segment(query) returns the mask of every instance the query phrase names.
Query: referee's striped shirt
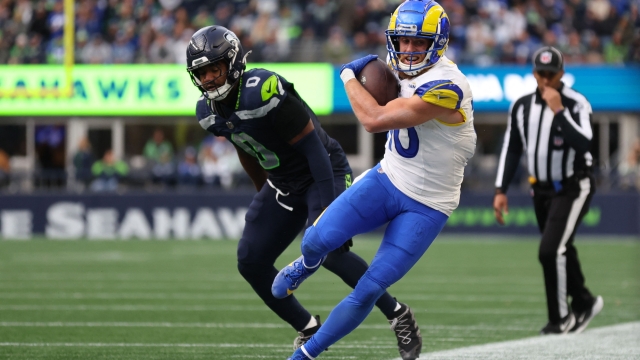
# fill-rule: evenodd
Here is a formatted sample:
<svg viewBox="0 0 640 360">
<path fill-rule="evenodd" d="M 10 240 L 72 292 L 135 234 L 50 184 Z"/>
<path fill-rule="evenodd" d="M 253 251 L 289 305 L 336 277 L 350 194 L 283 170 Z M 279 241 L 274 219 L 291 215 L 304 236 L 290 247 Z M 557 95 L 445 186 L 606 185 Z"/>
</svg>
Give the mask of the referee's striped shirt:
<svg viewBox="0 0 640 360">
<path fill-rule="evenodd" d="M 509 111 L 509 119 L 499 162 L 495 187 L 505 194 L 517 169 L 522 153 L 525 152 L 527 161 L 529 175 L 537 182 L 548 183 L 565 180 L 576 173 L 589 170 L 593 162 L 593 158 L 590 152 L 593 135 L 591 123 L 592 109 L 590 104 L 583 95 L 562 83 L 559 91 L 565 109 L 556 116 L 542 99 L 539 90 L 531 94 L 523 96 L 513 103 Z"/>
</svg>

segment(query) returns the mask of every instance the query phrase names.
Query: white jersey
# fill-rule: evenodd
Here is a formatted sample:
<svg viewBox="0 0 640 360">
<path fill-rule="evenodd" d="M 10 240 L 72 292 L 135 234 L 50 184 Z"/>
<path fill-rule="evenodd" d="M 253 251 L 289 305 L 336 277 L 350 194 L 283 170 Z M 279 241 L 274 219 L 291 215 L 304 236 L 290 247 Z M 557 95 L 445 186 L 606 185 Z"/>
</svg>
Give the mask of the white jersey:
<svg viewBox="0 0 640 360">
<path fill-rule="evenodd" d="M 476 135 L 473 123 L 473 106 L 471 89 L 465 76 L 452 61 L 444 57 L 426 72 L 414 78 L 401 80 L 400 97 L 407 98 L 417 95 L 427 102 L 450 109 L 457 109 L 463 117 L 464 123 L 452 125 L 442 122 L 437 119 L 425 119 L 425 122 L 412 128 L 389 131 L 384 157 L 381 162 L 382 168 L 392 182 L 398 189 L 411 198 L 449 216 L 457 207 L 459 203 L 461 185 L 465 166 L 474 153 L 476 144 Z"/>
</svg>

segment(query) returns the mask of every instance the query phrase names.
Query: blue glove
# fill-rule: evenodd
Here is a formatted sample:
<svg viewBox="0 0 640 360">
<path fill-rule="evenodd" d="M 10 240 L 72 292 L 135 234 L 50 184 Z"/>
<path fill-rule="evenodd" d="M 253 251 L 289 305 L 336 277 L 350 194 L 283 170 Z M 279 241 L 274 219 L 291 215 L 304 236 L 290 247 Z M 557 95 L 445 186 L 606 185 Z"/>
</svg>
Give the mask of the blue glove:
<svg viewBox="0 0 640 360">
<path fill-rule="evenodd" d="M 368 63 L 377 59 L 379 55 L 371 55 L 371 54 L 359 59 L 358 59 L 346 64 L 342 65 L 341 70 L 341 74 L 345 69 L 349 69 L 352 70 L 354 75 L 357 76 Z"/>
</svg>

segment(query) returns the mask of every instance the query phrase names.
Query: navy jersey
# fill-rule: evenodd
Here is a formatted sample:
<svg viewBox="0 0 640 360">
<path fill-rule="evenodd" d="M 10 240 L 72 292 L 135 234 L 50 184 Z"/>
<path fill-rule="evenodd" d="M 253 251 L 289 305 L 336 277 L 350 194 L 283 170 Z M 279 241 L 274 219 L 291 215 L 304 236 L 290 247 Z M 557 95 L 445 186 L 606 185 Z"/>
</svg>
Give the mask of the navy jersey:
<svg viewBox="0 0 640 360">
<path fill-rule="evenodd" d="M 244 73 L 241 79 L 238 98 L 234 109 L 227 108 L 219 102 L 212 102 L 202 96 L 197 102 L 196 113 L 200 126 L 217 136 L 223 136 L 259 161 L 260 165 L 267 171 L 270 181 L 277 187 L 285 192 L 301 193 L 306 191 L 310 184 L 314 181 L 306 157 L 295 149 L 287 142 L 302 131 L 311 118 L 316 131 L 330 158 L 334 175 L 344 175 L 351 172 L 346 156 L 338 142 L 327 135 L 321 126 L 316 116 L 295 90 L 292 84 L 276 73 L 263 69 L 252 69 Z M 294 100 L 305 108 L 292 122 L 291 114 L 285 113 L 292 107 L 282 104 L 289 103 Z M 294 98 L 287 101 L 287 97 Z"/>
</svg>

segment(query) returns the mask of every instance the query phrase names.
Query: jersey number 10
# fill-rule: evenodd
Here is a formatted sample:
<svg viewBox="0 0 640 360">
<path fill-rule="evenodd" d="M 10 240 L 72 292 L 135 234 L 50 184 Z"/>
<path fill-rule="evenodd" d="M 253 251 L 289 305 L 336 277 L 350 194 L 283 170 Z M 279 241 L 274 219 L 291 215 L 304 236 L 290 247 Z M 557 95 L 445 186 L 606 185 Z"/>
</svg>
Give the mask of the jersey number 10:
<svg viewBox="0 0 640 360">
<path fill-rule="evenodd" d="M 419 144 L 419 139 L 416 131 L 414 127 L 411 127 L 406 129 L 409 141 L 408 143 L 408 147 L 404 148 L 399 138 L 401 130 L 397 129 L 388 131 L 388 149 L 393 151 L 392 146 L 393 142 L 396 151 L 399 155 L 405 158 L 412 158 L 416 156 L 418 152 Z"/>
</svg>

